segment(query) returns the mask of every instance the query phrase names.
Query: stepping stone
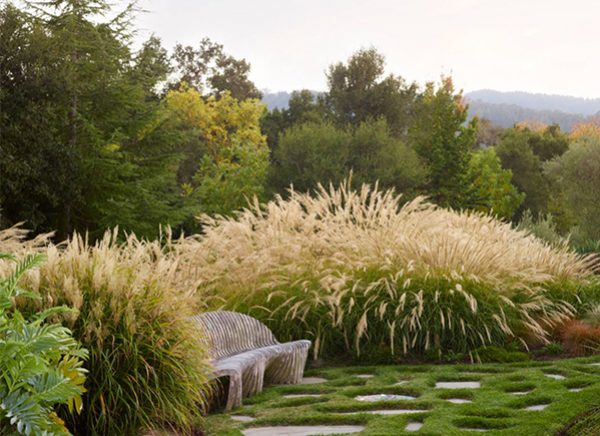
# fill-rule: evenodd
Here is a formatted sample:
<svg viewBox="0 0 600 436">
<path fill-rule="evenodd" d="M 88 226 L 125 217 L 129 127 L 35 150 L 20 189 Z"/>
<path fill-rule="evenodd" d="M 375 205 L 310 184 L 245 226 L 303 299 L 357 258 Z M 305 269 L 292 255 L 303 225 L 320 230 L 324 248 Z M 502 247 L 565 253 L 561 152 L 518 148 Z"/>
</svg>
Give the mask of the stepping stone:
<svg viewBox="0 0 600 436">
<path fill-rule="evenodd" d="M 519 391 L 521 392 L 517 391 L 519 392 L 509 392 L 513 395 L 526 395 L 530 393 L 532 391 Z"/>
<path fill-rule="evenodd" d="M 357 375 L 354 376 L 358 378 L 367 379 L 374 378 L 374 375 L 372 374 L 359 374 Z"/>
<path fill-rule="evenodd" d="M 447 401 L 454 404 L 459 404 L 472 403 L 472 401 L 467 399 L 453 398 L 445 400 Z"/>
<path fill-rule="evenodd" d="M 382 401 L 405 400 L 415 400 L 417 397 L 406 395 L 384 394 L 377 394 L 373 395 L 357 396 L 356 395 L 355 400 L 362 401 L 366 401 L 373 402 Z"/>
<path fill-rule="evenodd" d="M 305 377 L 298 383 L 301 384 L 314 384 L 323 383 L 327 381 L 326 379 L 319 377 Z"/>
<path fill-rule="evenodd" d="M 437 382 L 435 385 L 436 388 L 447 389 L 460 389 L 464 388 L 471 389 L 477 389 L 481 386 L 479 381 L 459 381 L 457 382 Z"/>
<path fill-rule="evenodd" d="M 584 389 L 582 388 L 573 388 L 569 389 L 569 392 L 580 392 Z"/>
<path fill-rule="evenodd" d="M 476 432 L 485 432 L 489 431 L 488 429 L 470 428 L 463 428 L 461 429 L 465 431 Z"/>
<path fill-rule="evenodd" d="M 295 398 L 301 398 L 316 397 L 320 397 L 323 395 L 321 394 L 287 394 L 282 396 L 284 397 L 282 398 L 290 398 L 288 399 Z"/>
<path fill-rule="evenodd" d="M 566 379 L 566 377 L 562 375 L 558 374 L 543 374 L 547 377 L 557 380 L 562 380 Z"/>
<path fill-rule="evenodd" d="M 394 386 L 404 385 L 405 384 L 409 382 L 405 380 L 402 381 L 400 381 L 394 384 Z"/>
<path fill-rule="evenodd" d="M 542 404 L 540 405 L 533 405 L 525 408 L 524 410 L 533 411 L 540 411 L 545 409 L 548 405 L 546 404 Z"/>
<path fill-rule="evenodd" d="M 352 415 L 364 413 L 368 414 L 387 415 L 396 415 L 405 414 L 420 413 L 425 412 L 428 410 L 416 409 L 387 409 L 383 410 L 368 410 L 356 412 L 344 412 L 340 414 L 347 415 Z"/>
<path fill-rule="evenodd" d="M 332 426 L 323 425 L 319 426 L 281 426 L 259 427 L 242 430 L 242 434 L 246 436 L 304 436 L 317 435 L 340 434 L 351 434 L 358 433 L 364 430 L 365 426 L 349 425 L 344 425 Z"/>
<path fill-rule="evenodd" d="M 255 421 L 256 418 L 249 416 L 237 415 L 233 415 L 229 417 L 231 418 L 231 419 L 238 422 L 250 422 Z"/>
<path fill-rule="evenodd" d="M 423 425 L 423 423 L 419 422 L 409 422 L 405 428 L 406 431 L 411 432 L 418 431 Z"/>
<path fill-rule="evenodd" d="M 600 366 L 600 362 L 597 362 L 593 363 L 588 364 L 591 366 Z"/>
</svg>

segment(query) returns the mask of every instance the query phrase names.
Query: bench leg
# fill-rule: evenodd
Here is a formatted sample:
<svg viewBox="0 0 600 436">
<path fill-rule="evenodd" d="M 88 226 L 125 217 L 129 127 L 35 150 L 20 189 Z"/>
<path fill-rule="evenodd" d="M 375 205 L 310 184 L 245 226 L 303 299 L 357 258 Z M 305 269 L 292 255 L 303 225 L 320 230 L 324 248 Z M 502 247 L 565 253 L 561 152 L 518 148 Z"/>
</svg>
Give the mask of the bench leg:
<svg viewBox="0 0 600 436">
<path fill-rule="evenodd" d="M 296 384 L 302 380 L 307 359 L 308 355 L 308 349 L 296 349 L 294 355 L 294 367 L 292 372 L 291 383 Z"/>
<path fill-rule="evenodd" d="M 229 387 L 225 409 L 225 411 L 230 411 L 234 408 L 242 406 L 242 378 L 240 373 L 236 373 L 229 376 Z"/>
<path fill-rule="evenodd" d="M 267 370 L 266 378 L 270 383 L 277 384 L 294 384 L 299 383 L 302 378 L 306 361 L 307 359 L 308 349 L 299 349 L 291 350 L 283 354 L 272 359 Z"/>
<path fill-rule="evenodd" d="M 243 396 L 246 397 L 262 392 L 264 383 L 264 379 L 265 371 L 266 364 L 265 359 L 260 359 L 253 364 L 244 372 L 243 377 Z"/>
</svg>

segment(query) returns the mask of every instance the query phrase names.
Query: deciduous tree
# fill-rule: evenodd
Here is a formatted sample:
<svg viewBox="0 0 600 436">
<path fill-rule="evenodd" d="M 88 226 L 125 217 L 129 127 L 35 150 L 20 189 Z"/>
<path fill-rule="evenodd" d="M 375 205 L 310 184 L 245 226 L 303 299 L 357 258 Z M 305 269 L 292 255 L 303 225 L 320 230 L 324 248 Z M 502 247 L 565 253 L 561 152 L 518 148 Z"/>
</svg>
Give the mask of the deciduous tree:
<svg viewBox="0 0 600 436">
<path fill-rule="evenodd" d="M 469 184 L 468 201 L 467 205 L 471 209 L 491 213 L 501 218 L 510 220 L 525 198 L 525 194 L 519 192 L 511 182 L 513 172 L 502 168 L 501 163 L 493 148 L 488 148 L 472 153 L 467 178 Z"/>
<path fill-rule="evenodd" d="M 428 164 L 428 177 L 427 190 L 432 199 L 440 205 L 458 208 L 463 207 L 467 199 L 468 184 L 466 177 L 473 147 L 475 142 L 476 120 L 467 121 L 467 107 L 463 102 L 461 93 L 456 93 L 451 78 L 443 78 L 438 87 L 433 83 L 428 83 L 424 91 L 419 98 L 419 109 L 410 133 L 410 142 L 420 156 Z"/>
<path fill-rule="evenodd" d="M 217 96 L 224 91 L 228 91 L 232 97 L 241 100 L 252 98 L 260 98 L 261 94 L 249 77 L 250 65 L 245 59 L 237 59 L 225 52 L 223 46 L 205 37 L 196 49 L 191 46 L 176 45 L 172 55 L 175 77 L 171 85 L 171 89 L 178 89 L 180 85 L 184 83 L 195 88 L 203 94 L 209 94 Z"/>
</svg>

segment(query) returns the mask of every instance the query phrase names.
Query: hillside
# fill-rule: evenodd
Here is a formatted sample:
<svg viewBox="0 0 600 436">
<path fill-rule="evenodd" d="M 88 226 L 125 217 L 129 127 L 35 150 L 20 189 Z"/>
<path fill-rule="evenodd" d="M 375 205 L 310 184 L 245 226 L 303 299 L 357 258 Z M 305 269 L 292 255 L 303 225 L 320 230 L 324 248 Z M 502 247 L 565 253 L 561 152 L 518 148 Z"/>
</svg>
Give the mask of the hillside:
<svg viewBox="0 0 600 436">
<path fill-rule="evenodd" d="M 262 100 L 267 106 L 268 110 L 272 110 L 277 108 L 281 109 L 285 109 L 288 107 L 288 103 L 291 96 L 291 92 L 282 91 L 280 92 L 271 92 L 267 90 L 262 90 Z"/>
<path fill-rule="evenodd" d="M 523 91 L 503 92 L 485 89 L 465 93 L 465 97 L 469 100 L 474 101 L 480 101 L 493 104 L 510 105 L 515 105 L 524 108 L 542 111 L 556 111 L 570 114 L 585 115 L 596 115 L 600 110 L 600 98 L 592 99 L 569 96 L 545 94 L 522 92 Z"/>
<path fill-rule="evenodd" d="M 575 124 L 586 121 L 588 117 L 580 114 L 573 114 L 555 110 L 537 110 L 524 107 L 515 104 L 497 103 L 491 103 L 479 100 L 471 100 L 467 98 L 469 109 L 469 114 L 471 117 L 476 116 L 490 120 L 494 125 L 504 128 L 508 128 L 519 122 L 526 121 L 538 121 L 547 124 L 558 124 L 563 131 L 570 131 Z"/>
</svg>

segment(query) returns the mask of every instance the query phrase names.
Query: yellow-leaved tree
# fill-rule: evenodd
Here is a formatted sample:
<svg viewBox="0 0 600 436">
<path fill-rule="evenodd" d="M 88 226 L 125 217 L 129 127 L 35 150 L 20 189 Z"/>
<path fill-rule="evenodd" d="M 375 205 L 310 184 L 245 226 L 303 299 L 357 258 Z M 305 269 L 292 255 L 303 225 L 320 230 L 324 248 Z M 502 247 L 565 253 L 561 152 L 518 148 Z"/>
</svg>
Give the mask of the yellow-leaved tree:
<svg viewBox="0 0 600 436">
<path fill-rule="evenodd" d="M 576 141 L 586 138 L 600 138 L 600 120 L 595 119 L 590 122 L 579 123 L 574 125 L 569 136 L 571 140 Z"/>
<path fill-rule="evenodd" d="M 265 109 L 258 100 L 250 99 L 241 101 L 232 97 L 228 91 L 216 96 L 203 97 L 195 88 L 183 86 L 180 89 L 168 92 L 165 102 L 168 123 L 183 135 L 184 149 L 185 156 L 179 170 L 178 179 L 184 188 L 187 203 L 196 213 L 227 214 L 246 205 L 247 199 L 256 196 L 261 197 L 264 191 L 269 162 L 269 152 L 265 138 L 260 129 L 260 119 Z"/>
</svg>

